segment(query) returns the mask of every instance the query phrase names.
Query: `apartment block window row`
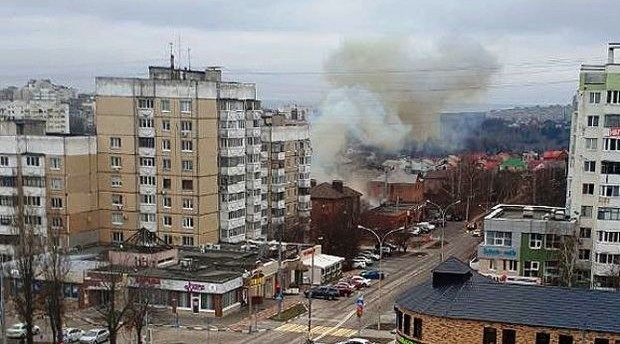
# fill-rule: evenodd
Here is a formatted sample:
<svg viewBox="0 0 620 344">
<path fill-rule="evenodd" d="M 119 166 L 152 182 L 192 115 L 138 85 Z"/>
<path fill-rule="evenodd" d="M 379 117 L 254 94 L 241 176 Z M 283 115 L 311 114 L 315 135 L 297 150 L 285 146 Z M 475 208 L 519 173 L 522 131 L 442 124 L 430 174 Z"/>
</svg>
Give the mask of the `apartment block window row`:
<svg viewBox="0 0 620 344">
<path fill-rule="evenodd" d="M 170 120 L 162 120 L 162 130 L 165 131 L 170 131 L 171 129 L 171 127 Z"/>
<path fill-rule="evenodd" d="M 183 198 L 182 201 L 182 208 L 188 210 L 192 210 L 193 208 L 193 199 L 189 198 Z"/>
<path fill-rule="evenodd" d="M 242 192 L 238 193 L 221 193 L 221 194 L 220 198 L 222 202 L 231 202 L 235 201 L 244 200 L 245 194 Z"/>
<path fill-rule="evenodd" d="M 13 177 L 4 176 L 0 177 L 0 186 L 3 187 L 15 187 L 16 185 L 16 177 Z"/>
<path fill-rule="evenodd" d="M 619 104 L 620 102 L 620 91 L 614 90 L 608 90 L 607 93 L 607 103 L 610 104 Z"/>
<path fill-rule="evenodd" d="M 26 215 L 28 216 L 24 216 L 24 224 L 28 225 L 37 226 L 38 226 L 42 224 L 42 218 L 41 216 L 31 215 Z"/>
<path fill-rule="evenodd" d="M 580 215 L 581 217 L 588 218 L 592 218 L 593 212 L 593 206 L 581 206 Z"/>
<path fill-rule="evenodd" d="M 63 188 L 64 182 L 62 178 L 51 178 L 50 181 L 50 189 L 55 190 L 62 190 Z"/>
<path fill-rule="evenodd" d="M 587 172 L 596 172 L 596 161 L 585 161 L 584 164 L 584 171 Z"/>
<path fill-rule="evenodd" d="M 219 122 L 220 129 L 241 129 L 245 128 L 245 120 L 223 120 Z"/>
<path fill-rule="evenodd" d="M 609 128 L 615 128 L 620 127 L 620 114 L 606 114 L 604 117 L 604 127 Z"/>
<path fill-rule="evenodd" d="M 37 196 L 24 196 L 23 201 L 24 199 L 24 205 L 29 206 L 41 206 L 41 197 Z M 62 199 L 60 199 L 60 209 L 62 206 Z"/>
<path fill-rule="evenodd" d="M 597 253 L 596 256 L 596 261 L 597 263 L 606 264 L 612 264 L 616 265 L 620 264 L 620 254 L 599 253 Z"/>
<path fill-rule="evenodd" d="M 121 157 L 117 156 L 111 156 L 110 159 L 110 166 L 113 168 L 121 168 Z"/>
<path fill-rule="evenodd" d="M 226 176 L 222 176 L 221 179 L 221 184 L 224 185 L 233 185 L 245 181 L 245 174 L 239 174 L 241 175 Z"/>
<path fill-rule="evenodd" d="M 162 139 L 161 144 L 162 142 L 162 151 L 170 151 L 171 149 L 171 141 L 168 139 Z"/>
<path fill-rule="evenodd" d="M 182 236 L 182 245 L 185 246 L 194 246 L 194 238 L 191 236 Z"/>
<path fill-rule="evenodd" d="M 51 157 L 53 158 L 50 158 L 50 169 L 57 170 L 61 168 L 62 167 L 62 163 L 60 158 L 55 157 Z"/>
<path fill-rule="evenodd" d="M 259 163 L 260 161 L 260 154 L 247 154 L 246 157 L 246 162 L 249 163 Z"/>
<path fill-rule="evenodd" d="M 592 229 L 587 227 L 581 227 L 579 231 L 579 237 L 582 238 L 591 238 L 591 233 Z"/>
<path fill-rule="evenodd" d="M 146 185 L 155 186 L 156 184 L 156 177 L 154 176 L 141 176 L 139 177 L 140 185 Z"/>
<path fill-rule="evenodd" d="M 487 231 L 485 234 L 485 245 L 500 246 L 512 246 L 512 233 L 510 232 Z"/>
<path fill-rule="evenodd" d="M 234 167 L 245 164 L 245 156 L 241 156 L 239 157 L 221 157 L 219 158 L 221 167 Z"/>
<path fill-rule="evenodd" d="M 192 109 L 192 105 L 191 100 L 180 100 L 179 104 L 180 108 L 180 112 L 185 113 L 191 113 Z"/>
<path fill-rule="evenodd" d="M 234 211 L 228 212 L 228 219 L 230 220 L 238 218 L 245 217 L 246 213 L 246 209 L 245 208 Z"/>
<path fill-rule="evenodd" d="M 22 182 L 23 186 L 28 187 L 37 187 L 42 188 L 40 187 L 45 187 L 45 178 L 41 177 L 28 176 L 24 176 L 23 178 L 22 176 Z"/>
<path fill-rule="evenodd" d="M 121 138 L 119 137 L 110 137 L 110 148 L 112 149 L 116 149 L 121 148 Z"/>
<path fill-rule="evenodd" d="M 123 196 L 119 194 L 113 194 L 112 193 L 111 198 L 112 205 L 118 206 L 122 206 L 123 204 Z"/>
<path fill-rule="evenodd" d="M 589 92 L 589 103 L 592 104 L 599 104 L 601 101 L 601 92 Z"/>
<path fill-rule="evenodd" d="M 194 218 L 192 217 L 183 217 L 182 222 L 182 227 L 188 229 L 194 228 Z"/>
<path fill-rule="evenodd" d="M 246 144 L 249 145 L 260 145 L 262 142 L 260 137 L 246 137 Z M 259 127 L 261 125 L 254 125 L 255 127 Z"/>
<path fill-rule="evenodd" d="M 591 255 L 591 251 L 588 249 L 579 249 L 578 254 L 578 258 L 581 260 L 588 260 L 589 262 Z"/>
<path fill-rule="evenodd" d="M 5 156 L 0 156 L 0 166 L 4 167 L 9 166 L 9 157 Z"/>
<path fill-rule="evenodd" d="M 241 138 L 221 138 L 220 141 L 220 147 L 224 148 L 237 147 L 242 147 L 243 145 L 243 139 Z"/>
<path fill-rule="evenodd" d="M 111 176 L 111 187 L 116 188 L 122 187 L 122 180 L 120 176 Z"/>
<path fill-rule="evenodd" d="M 616 197 L 620 196 L 620 185 L 602 185 L 600 188 L 600 194 L 601 196 L 610 197 Z"/>
<path fill-rule="evenodd" d="M 161 99 L 160 102 L 160 108 L 162 112 L 170 112 L 171 110 L 171 103 L 169 99 Z"/>
<path fill-rule="evenodd" d="M 0 206 L 14 206 L 17 204 L 16 200 L 16 196 L 12 196 L 0 195 Z"/>
<path fill-rule="evenodd" d="M 13 225 L 14 223 L 14 216 L 8 215 L 0 215 L 0 225 L 7 226 Z"/>
<path fill-rule="evenodd" d="M 163 226 L 167 227 L 171 227 L 172 225 L 172 218 L 173 217 L 165 215 L 167 216 L 163 216 L 162 220 Z"/>
<path fill-rule="evenodd" d="M 140 161 L 140 166 L 143 167 L 154 167 L 155 165 L 155 159 L 150 157 L 141 157 L 139 161 Z"/>
<path fill-rule="evenodd" d="M 122 225 L 124 221 L 122 213 L 112 213 L 111 216 L 111 220 L 112 224 L 118 225 Z"/>
<path fill-rule="evenodd" d="M 63 220 L 61 217 L 55 216 L 51 218 L 51 224 L 52 228 L 54 228 L 58 229 L 63 227 Z"/>
<path fill-rule="evenodd" d="M 181 189 L 184 191 L 193 191 L 193 180 L 182 180 L 181 183 Z"/>
<path fill-rule="evenodd" d="M 172 206 L 172 198 L 168 196 L 166 196 L 162 198 L 162 204 L 163 208 L 171 208 Z"/>
<path fill-rule="evenodd" d="M 619 243 L 620 241 L 620 232 L 602 231 L 597 231 L 597 239 L 599 242 L 612 243 Z"/>
<path fill-rule="evenodd" d="M 590 127 L 598 127 L 599 125 L 599 116 L 595 115 L 592 115 L 587 117 L 587 126 Z"/>
<path fill-rule="evenodd" d="M 152 128 L 154 127 L 154 123 L 153 119 L 147 118 L 141 118 L 139 121 L 139 127 L 144 128 Z"/>
<path fill-rule="evenodd" d="M 182 171 L 186 172 L 193 171 L 193 160 L 183 160 L 181 161 Z"/>
<path fill-rule="evenodd" d="M 26 165 L 29 166 L 39 167 L 40 165 L 40 157 L 38 156 L 32 156 L 28 155 L 30 156 L 26 156 Z"/>
<path fill-rule="evenodd" d="M 138 144 L 139 148 L 155 148 L 155 139 L 153 138 L 148 138 L 140 137 L 138 140 Z"/>
<path fill-rule="evenodd" d="M 596 138 L 585 138 L 585 148 L 589 150 L 594 150 L 598 149 L 598 139 Z"/>
<path fill-rule="evenodd" d="M 63 208 L 63 200 L 64 199 L 55 197 L 50 199 L 51 207 L 52 208 L 56 209 L 60 209 Z"/>
<path fill-rule="evenodd" d="M 537 261 L 525 261 L 524 264 L 523 269 L 523 273 L 525 277 L 537 277 L 540 267 L 540 263 Z"/>
<path fill-rule="evenodd" d="M 150 223 L 154 223 L 156 220 L 156 214 L 154 213 L 140 213 L 140 220 L 143 222 Z"/>
<path fill-rule="evenodd" d="M 113 231 L 112 234 L 112 242 L 119 243 L 125 242 L 124 241 L 124 237 L 123 232 L 117 231 Z"/>
<path fill-rule="evenodd" d="M 582 193 L 588 195 L 593 195 L 594 193 L 595 185 L 592 183 L 583 183 L 582 186 Z"/>
<path fill-rule="evenodd" d="M 620 220 L 620 208 L 604 207 L 602 207 L 598 209 L 598 217 L 596 217 L 600 220 L 612 220 L 616 221 Z"/>
<path fill-rule="evenodd" d="M 162 161 L 162 168 L 164 171 L 168 171 L 171 170 L 171 159 L 169 158 L 163 158 Z"/>
<path fill-rule="evenodd" d="M 604 138 L 603 141 L 603 150 L 606 151 L 616 151 L 620 150 L 620 139 L 614 138 Z"/>
<path fill-rule="evenodd" d="M 141 194 L 140 196 L 140 200 L 142 204 L 156 204 L 155 199 L 155 195 L 149 194 Z"/>
<path fill-rule="evenodd" d="M 145 109 L 152 109 L 154 105 L 154 100 L 150 98 L 140 98 L 142 99 L 138 99 L 138 108 Z"/>
<path fill-rule="evenodd" d="M 612 161 L 602 161 L 601 169 L 601 173 L 606 174 L 613 174 L 620 175 L 620 162 Z"/>
<path fill-rule="evenodd" d="M 192 130 L 192 122 L 190 121 L 182 121 L 180 122 L 181 126 L 181 132 L 185 132 L 185 133 L 193 131 Z"/>
</svg>

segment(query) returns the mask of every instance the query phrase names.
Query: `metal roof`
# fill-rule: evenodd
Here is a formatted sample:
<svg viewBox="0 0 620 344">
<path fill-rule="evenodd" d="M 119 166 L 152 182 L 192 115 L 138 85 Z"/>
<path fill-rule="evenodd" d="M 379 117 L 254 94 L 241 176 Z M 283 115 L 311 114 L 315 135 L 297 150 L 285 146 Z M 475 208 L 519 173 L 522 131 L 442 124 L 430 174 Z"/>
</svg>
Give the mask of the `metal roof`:
<svg viewBox="0 0 620 344">
<path fill-rule="evenodd" d="M 437 267 L 436 272 L 461 274 L 466 269 L 472 272 L 472 277 L 464 283 L 454 283 L 433 288 L 432 278 L 408 290 L 399 296 L 396 301 L 398 307 L 420 313 L 449 318 L 496 322 L 540 327 L 572 329 L 613 333 L 620 333 L 620 293 L 607 291 L 544 286 L 537 286 L 497 283 L 477 273 L 466 264 L 455 258 L 451 257 Z"/>
</svg>

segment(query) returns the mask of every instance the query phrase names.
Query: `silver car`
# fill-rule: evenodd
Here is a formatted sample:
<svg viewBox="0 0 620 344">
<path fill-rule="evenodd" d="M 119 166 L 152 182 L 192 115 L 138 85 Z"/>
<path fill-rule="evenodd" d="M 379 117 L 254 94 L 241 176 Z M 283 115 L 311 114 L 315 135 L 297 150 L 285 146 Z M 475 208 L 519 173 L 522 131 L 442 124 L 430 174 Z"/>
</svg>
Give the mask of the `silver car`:
<svg viewBox="0 0 620 344">
<path fill-rule="evenodd" d="M 21 339 L 26 337 L 26 332 L 27 332 L 25 323 L 17 323 L 19 324 L 15 324 L 6 330 L 6 336 L 9 338 L 14 338 Z M 38 335 L 40 333 L 40 329 L 38 326 L 34 325 L 32 327 L 32 331 L 34 335 Z"/>
<path fill-rule="evenodd" d="M 110 332 L 106 329 L 91 329 L 81 336 L 80 341 L 81 344 L 99 344 L 104 342 L 108 340 Z"/>
</svg>

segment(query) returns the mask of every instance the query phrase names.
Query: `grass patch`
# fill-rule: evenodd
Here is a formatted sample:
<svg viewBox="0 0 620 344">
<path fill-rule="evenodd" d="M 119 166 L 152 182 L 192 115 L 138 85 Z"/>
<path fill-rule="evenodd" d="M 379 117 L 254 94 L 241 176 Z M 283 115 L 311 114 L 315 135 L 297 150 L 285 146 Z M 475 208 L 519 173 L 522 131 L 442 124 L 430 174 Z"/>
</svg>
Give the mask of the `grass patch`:
<svg viewBox="0 0 620 344">
<path fill-rule="evenodd" d="M 441 248 L 441 242 L 439 241 L 437 241 L 431 245 L 426 248 L 430 249 L 437 249 Z M 445 241 L 444 242 L 444 247 L 450 243 L 446 241 Z"/>
<path fill-rule="evenodd" d="M 269 318 L 272 320 L 279 321 L 287 321 L 300 315 L 305 313 L 307 311 L 305 306 L 302 304 L 297 304 L 292 307 L 282 311 L 279 316 L 277 314 Z"/>
</svg>

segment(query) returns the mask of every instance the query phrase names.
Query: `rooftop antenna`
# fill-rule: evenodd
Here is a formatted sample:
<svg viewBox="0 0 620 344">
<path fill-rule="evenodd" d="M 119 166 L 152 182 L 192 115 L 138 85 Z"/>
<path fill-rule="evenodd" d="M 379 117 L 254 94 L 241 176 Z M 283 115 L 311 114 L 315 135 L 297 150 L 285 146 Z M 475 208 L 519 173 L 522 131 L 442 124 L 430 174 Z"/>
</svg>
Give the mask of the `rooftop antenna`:
<svg viewBox="0 0 620 344">
<path fill-rule="evenodd" d="M 178 38 L 178 47 L 177 45 L 178 52 L 178 56 L 179 62 L 178 60 L 179 70 L 181 67 L 181 62 L 182 58 L 181 51 L 181 36 L 179 33 Z"/>
<path fill-rule="evenodd" d="M 187 50 L 188 69 L 191 70 L 191 56 L 190 54 L 191 50 L 189 47 Z"/>
<path fill-rule="evenodd" d="M 172 71 L 174 68 L 174 60 L 173 43 L 171 42 L 169 42 L 170 52 L 170 67 Z"/>
</svg>

